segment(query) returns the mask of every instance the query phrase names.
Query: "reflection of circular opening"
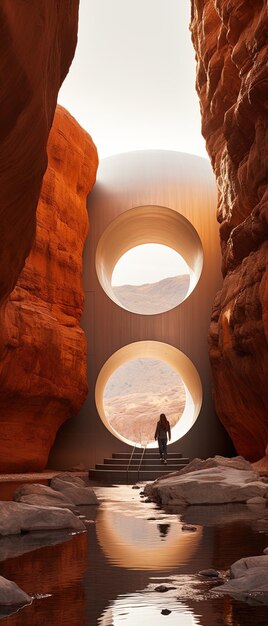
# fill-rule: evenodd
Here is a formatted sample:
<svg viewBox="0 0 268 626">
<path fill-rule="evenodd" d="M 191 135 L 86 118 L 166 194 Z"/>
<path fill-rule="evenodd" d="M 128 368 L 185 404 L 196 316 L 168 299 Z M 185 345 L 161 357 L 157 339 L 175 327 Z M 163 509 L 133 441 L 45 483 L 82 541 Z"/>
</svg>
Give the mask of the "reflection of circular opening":
<svg viewBox="0 0 268 626">
<path fill-rule="evenodd" d="M 126 513 L 126 501 L 121 507 L 120 504 L 103 506 L 98 512 L 96 523 L 96 530 L 98 542 L 109 563 L 117 567 L 131 569 L 163 571 L 169 569 L 175 569 L 191 561 L 199 546 L 202 535 L 201 526 L 193 533 L 182 531 L 181 526 L 177 521 L 166 524 L 166 533 L 164 537 L 161 528 L 165 525 L 159 522 L 151 523 L 147 519 L 142 517 L 142 513 L 136 507 L 134 516 L 129 514 L 129 508 Z M 148 509 L 145 517 L 148 517 Z"/>
<path fill-rule="evenodd" d="M 119 439 L 133 446 L 134 444 L 141 448 L 144 443 L 139 440 L 134 440 L 117 431 L 109 420 L 109 414 L 106 413 L 104 396 L 107 385 L 113 374 L 123 365 L 138 359 L 152 359 L 168 365 L 180 378 L 184 387 L 185 398 L 183 411 L 171 431 L 172 436 L 171 441 L 172 443 L 184 436 L 190 429 L 197 418 L 200 411 L 202 400 L 202 388 L 199 376 L 193 364 L 187 356 L 173 346 L 161 342 L 153 341 L 140 341 L 125 346 L 116 352 L 106 361 L 99 374 L 96 384 L 95 392 L 96 404 L 99 415 L 105 425 L 110 432 Z M 157 446 L 157 442 L 148 442 L 148 448 L 153 448 Z M 125 420 L 129 419 L 126 413 Z M 168 412 L 166 417 L 170 418 Z"/>
<path fill-rule="evenodd" d="M 164 312 L 175 307 L 183 301 L 187 296 L 190 284 L 190 270 L 183 257 L 174 250 L 161 244 L 142 244 L 127 251 L 116 264 L 112 276 L 111 282 L 114 294 L 123 307 L 133 312 L 141 314 L 155 314 Z"/>
<path fill-rule="evenodd" d="M 132 626 L 135 624 L 143 624 L 152 623 L 156 626 L 163 626 L 166 620 L 162 613 L 164 603 L 165 609 L 169 609 L 168 621 L 168 626 L 198 626 L 200 623 L 198 616 L 195 616 L 194 609 L 183 602 L 179 601 L 176 597 L 165 594 L 165 602 L 163 602 L 162 594 L 154 591 L 150 585 L 142 591 L 138 591 L 134 593 L 130 593 L 126 596 L 121 596 L 112 601 L 109 606 L 105 609 L 100 618 L 99 626 L 121 626 L 124 621 L 124 626 Z M 122 615 L 124 616 L 122 621 Z"/>
<path fill-rule="evenodd" d="M 161 413 L 166 413 L 172 429 L 176 424 L 184 412 L 186 396 L 184 385 L 177 371 L 162 361 L 146 357 L 129 360 L 118 368 L 110 377 L 105 387 L 103 397 L 103 404 L 106 418 L 111 428 L 126 439 L 137 442 L 143 445 L 154 442 L 155 427 Z"/>
<path fill-rule="evenodd" d="M 163 312 L 169 310 L 180 303 L 192 292 L 198 281 L 202 270 L 203 254 L 201 242 L 195 229 L 187 219 L 174 210 L 164 207 L 151 205 L 138 207 L 126 211 L 113 220 L 100 238 L 96 253 L 96 269 L 99 280 L 104 290 L 110 298 L 120 306 L 135 313 L 152 314 Z M 163 280 L 169 279 L 169 292 L 175 292 L 175 296 L 171 295 L 169 300 L 165 293 L 166 283 L 157 286 L 148 284 L 142 294 L 141 284 L 155 282 L 143 278 L 143 272 L 133 292 L 129 287 L 126 294 L 126 287 L 134 283 L 130 281 L 124 284 L 125 292 L 122 288 L 122 282 L 118 284 L 118 280 L 113 280 L 118 268 L 116 264 L 127 264 L 127 254 L 136 256 L 136 266 L 137 264 L 137 248 L 141 249 L 145 245 L 154 244 L 166 249 L 166 254 L 175 255 L 178 261 L 178 254 L 184 261 L 184 275 L 181 271 L 175 276 L 170 271 Z M 154 248 L 153 261 L 154 269 L 158 265 L 160 273 L 163 267 L 163 258 Z M 156 282 L 163 282 L 160 277 Z M 169 265 L 173 265 L 170 260 Z"/>
</svg>

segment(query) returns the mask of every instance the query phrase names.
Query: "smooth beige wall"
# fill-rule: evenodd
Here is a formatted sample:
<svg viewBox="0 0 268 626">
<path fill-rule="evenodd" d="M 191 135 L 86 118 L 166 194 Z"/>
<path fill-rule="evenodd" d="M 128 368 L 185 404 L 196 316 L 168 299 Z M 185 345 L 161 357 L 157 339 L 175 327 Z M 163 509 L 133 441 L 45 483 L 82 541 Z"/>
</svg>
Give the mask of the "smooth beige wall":
<svg viewBox="0 0 268 626">
<path fill-rule="evenodd" d="M 221 261 L 216 213 L 217 196 L 216 187 L 209 161 L 191 155 L 169 151 L 148 150 L 121 154 L 103 160 L 100 164 L 97 183 L 89 199 L 88 206 L 90 225 L 90 231 L 85 250 L 84 265 L 85 309 L 82 322 L 88 341 L 88 376 L 89 392 L 87 400 L 79 415 L 64 426 L 58 437 L 49 465 L 67 466 L 80 462 L 92 465 L 115 451 L 128 449 L 127 445 L 116 438 L 107 430 L 98 415 L 94 401 L 96 379 L 104 363 L 115 351 L 128 344 L 136 341 L 153 340 L 170 344 L 186 354 L 198 371 L 203 387 L 203 402 L 199 416 L 191 430 L 180 440 L 171 446 L 172 451 L 180 450 L 190 457 L 204 457 L 218 453 L 226 454 L 232 449 L 229 439 L 215 414 L 211 397 L 211 376 L 207 348 L 207 337 L 213 299 L 222 282 L 220 269 Z M 126 311 L 109 298 L 100 285 L 95 268 L 96 250 L 100 239 L 113 220 L 131 208 L 151 205 L 170 208 L 178 212 L 195 227 L 203 248 L 203 269 L 198 284 L 188 298 L 173 310 L 157 315 L 140 315 Z"/>
</svg>

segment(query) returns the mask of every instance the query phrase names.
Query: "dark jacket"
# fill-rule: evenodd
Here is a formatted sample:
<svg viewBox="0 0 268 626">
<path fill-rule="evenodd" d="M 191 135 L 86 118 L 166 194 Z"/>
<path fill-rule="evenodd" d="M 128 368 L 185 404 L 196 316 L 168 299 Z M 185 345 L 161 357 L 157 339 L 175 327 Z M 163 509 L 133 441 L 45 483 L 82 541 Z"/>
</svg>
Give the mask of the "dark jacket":
<svg viewBox="0 0 268 626">
<path fill-rule="evenodd" d="M 155 434 L 155 439 L 159 438 L 160 439 L 167 439 L 167 435 L 169 435 L 169 441 L 171 438 L 171 434 L 170 425 L 168 421 L 167 422 L 167 429 L 162 426 L 160 420 L 157 423 Z"/>
</svg>

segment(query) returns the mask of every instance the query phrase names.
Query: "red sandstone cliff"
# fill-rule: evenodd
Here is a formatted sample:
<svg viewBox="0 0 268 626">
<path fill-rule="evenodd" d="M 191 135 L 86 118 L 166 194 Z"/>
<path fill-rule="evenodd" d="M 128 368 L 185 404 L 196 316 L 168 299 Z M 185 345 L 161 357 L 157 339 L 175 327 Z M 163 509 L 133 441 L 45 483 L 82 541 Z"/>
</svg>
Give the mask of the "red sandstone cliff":
<svg viewBox="0 0 268 626">
<path fill-rule="evenodd" d="M 59 88 L 67 73 L 73 57 L 77 39 L 78 8 L 79 0 L 31 0 L 17 2 L 13 0 L 1 0 L 0 13 L 0 71 L 2 90 L 0 101 L 0 182 L 1 194 L 0 217 L 0 301 L 13 289 L 33 242 L 35 231 L 35 214 L 44 173 L 47 165 L 46 146 L 49 132 L 52 124 Z"/>
<path fill-rule="evenodd" d="M 79 326 L 84 300 L 81 281 L 83 244 L 88 230 L 88 221 L 86 207 L 86 196 L 94 184 L 97 166 L 97 151 L 91 139 L 63 107 L 58 107 L 55 116 L 48 144 L 48 168 L 44 177 L 37 213 L 36 240 L 15 288 L 0 310 L 1 337 L 0 348 L 0 471 L 38 470 L 44 468 L 57 431 L 62 423 L 77 412 L 85 399 L 87 391 L 86 374 L 86 344 L 84 334 Z"/>
<path fill-rule="evenodd" d="M 197 89 L 200 99 L 202 119 L 202 129 L 218 184 L 219 196 L 217 217 L 220 224 L 220 232 L 223 260 L 223 288 L 216 296 L 209 336 L 210 356 L 213 372 L 215 405 L 219 417 L 229 433 L 239 454 L 252 461 L 264 456 L 268 438 L 268 386 L 267 382 L 268 362 L 267 339 L 268 334 L 267 237 L 268 194 L 267 189 L 268 127 L 267 104 L 268 83 L 267 62 L 268 21 L 265 3 L 261 0 L 250 2 L 246 0 L 192 0 L 191 27 L 197 62 Z"/>
</svg>

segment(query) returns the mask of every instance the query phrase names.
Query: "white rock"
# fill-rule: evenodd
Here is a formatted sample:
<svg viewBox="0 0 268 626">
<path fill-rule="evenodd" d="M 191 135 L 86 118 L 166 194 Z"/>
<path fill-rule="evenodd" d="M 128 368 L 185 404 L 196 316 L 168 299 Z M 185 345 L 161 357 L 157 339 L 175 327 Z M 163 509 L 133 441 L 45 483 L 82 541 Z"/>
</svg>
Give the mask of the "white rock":
<svg viewBox="0 0 268 626">
<path fill-rule="evenodd" d="M 81 477 L 73 475 L 67 472 L 62 472 L 53 477 L 55 478 L 67 482 L 73 484 L 77 486 L 86 487 L 86 483 L 85 482 Z M 53 480 L 52 478 L 52 480 L 51 483 Z"/>
<path fill-rule="evenodd" d="M 0 535 L 5 535 L 18 534 L 23 531 L 37 530 L 56 529 L 70 528 L 79 531 L 86 530 L 83 522 L 73 514 L 70 510 L 53 507 L 42 507 L 32 506 L 27 504 L 8 501 L 9 502 L 0 502 Z"/>
<path fill-rule="evenodd" d="M 227 594 L 233 596 L 234 598 L 252 601 L 255 595 L 259 603 L 263 602 L 265 605 L 268 601 L 268 555 L 259 555 L 240 559 L 231 565 L 230 570 L 231 579 L 227 582 L 220 586 L 212 589 L 212 593 L 221 594 Z"/>
<path fill-rule="evenodd" d="M 16 583 L 0 576 L 0 605 L 8 606 L 17 605 L 23 605 L 28 604 L 32 602 L 32 598 L 18 587 Z"/>
<path fill-rule="evenodd" d="M 25 495 L 32 494 L 45 495 L 49 495 L 58 499 L 65 501 L 65 496 L 57 492 L 49 486 L 37 483 L 25 483 L 20 486 L 16 491 L 13 496 L 13 501 L 20 501 L 20 497 Z"/>
<path fill-rule="evenodd" d="M 261 593 L 268 595 L 268 568 L 253 567 L 243 576 L 231 580 L 227 582 L 220 586 L 215 587 L 211 591 L 217 594 L 226 594 L 231 595 L 237 598 L 242 598 L 246 596 Z"/>
<path fill-rule="evenodd" d="M 267 582 L 268 580 L 268 555 L 261 555 L 259 556 L 253 556 L 240 559 L 231 565 L 230 570 L 230 574 L 231 578 L 239 578 L 247 574 L 248 571 L 253 568 L 267 568 Z"/>
<path fill-rule="evenodd" d="M 264 554 L 268 554 L 268 547 L 264 549 L 263 552 Z"/>
<path fill-rule="evenodd" d="M 68 501 L 68 498 L 63 494 L 55 490 L 48 486 L 40 484 L 31 483 L 27 483 L 19 487 L 15 493 L 13 497 L 14 501 L 22 502 L 39 506 L 50 506 L 67 508 L 72 509 L 76 507 L 72 502 Z"/>
<path fill-rule="evenodd" d="M 268 485 L 259 480 L 259 476 L 257 472 L 252 471 L 250 464 L 239 456 L 238 459 L 225 459 L 222 457 L 215 457 L 214 459 L 201 462 L 203 468 L 206 463 L 213 461 L 213 466 L 207 467 L 206 468 L 188 472 L 176 472 L 165 477 L 161 477 L 151 484 L 145 486 L 145 493 L 150 497 L 158 500 L 165 505 L 173 505 L 174 501 L 189 504 L 221 504 L 231 502 L 246 502 L 251 498 L 259 497 L 268 498 Z M 191 464 L 194 468 L 196 459 Z M 200 464 L 199 458 L 196 464 Z"/>
<path fill-rule="evenodd" d="M 266 499 L 263 497 L 258 496 L 256 497 L 250 498 L 247 500 L 247 504 L 251 506 L 252 505 L 256 506 L 258 505 L 265 506 L 266 504 Z"/>
<path fill-rule="evenodd" d="M 82 485 L 77 483 L 78 477 L 70 477 L 71 480 L 68 480 L 68 477 L 64 476 L 62 479 L 61 475 L 53 478 L 50 483 L 52 488 L 62 493 L 66 496 L 68 500 L 72 502 L 76 505 L 95 505 L 99 504 L 98 498 L 92 488 L 85 485 L 86 484 L 82 481 Z M 76 478 L 76 481 L 72 480 Z"/>
<path fill-rule="evenodd" d="M 49 495 L 28 494 L 20 497 L 19 502 L 35 506 L 46 507 L 51 507 L 62 508 L 72 510 L 74 510 L 76 506 L 73 502 L 68 502 L 67 498 L 64 498 L 64 501 L 56 497 L 52 497 Z M 60 496 L 61 495 L 59 492 L 55 492 Z"/>
</svg>

